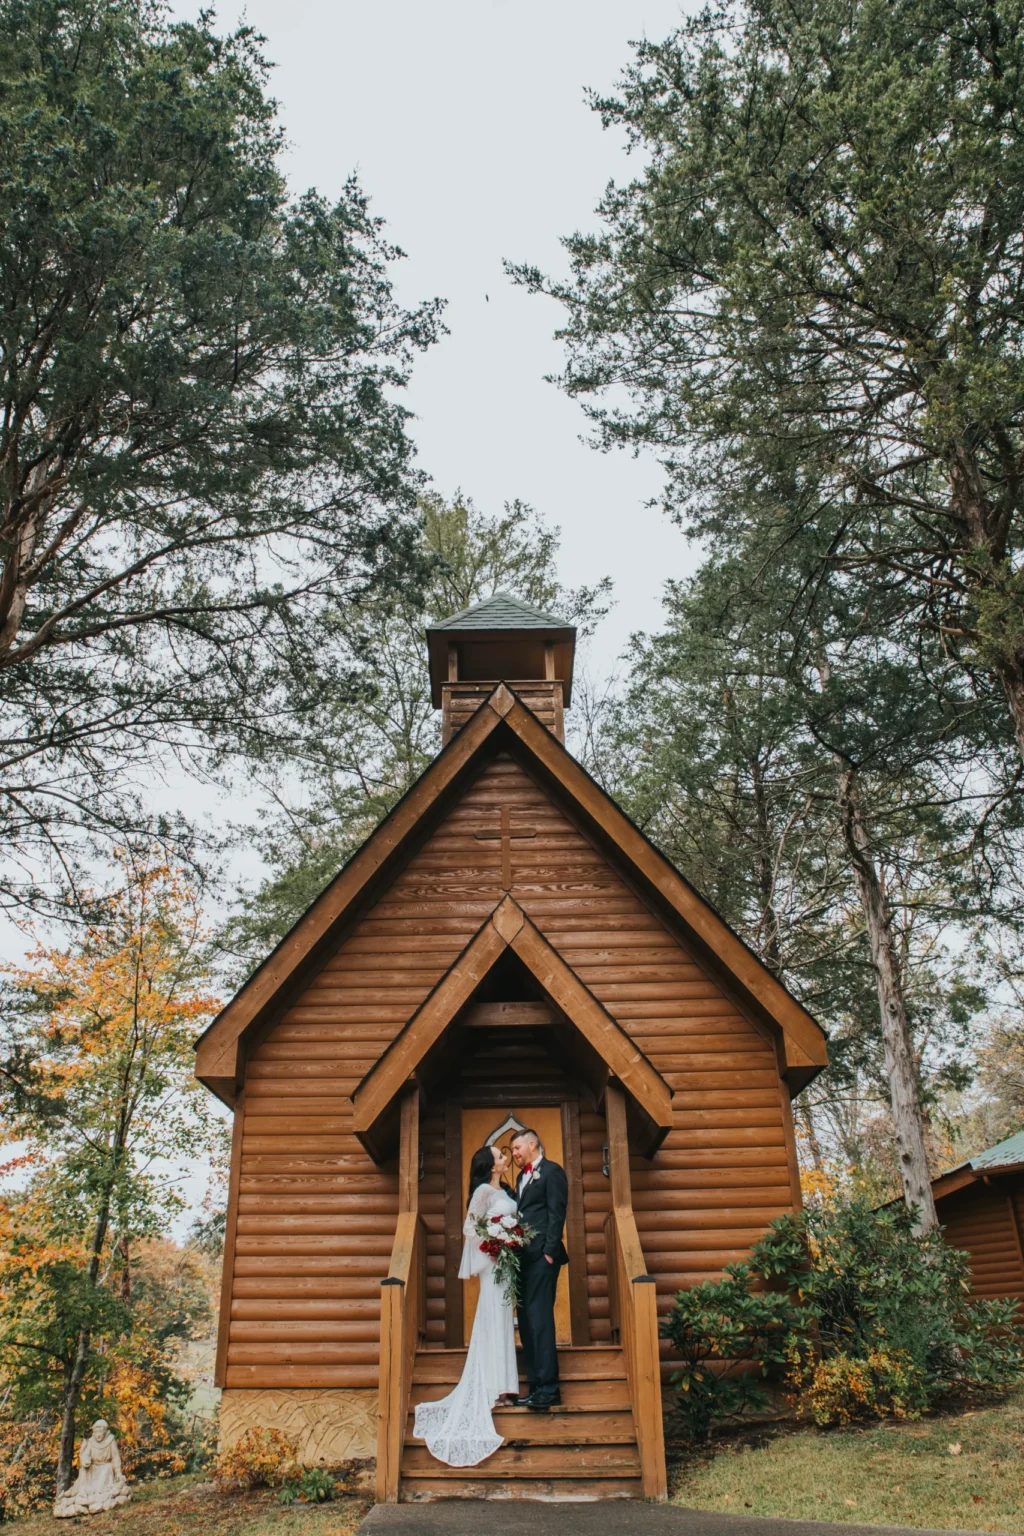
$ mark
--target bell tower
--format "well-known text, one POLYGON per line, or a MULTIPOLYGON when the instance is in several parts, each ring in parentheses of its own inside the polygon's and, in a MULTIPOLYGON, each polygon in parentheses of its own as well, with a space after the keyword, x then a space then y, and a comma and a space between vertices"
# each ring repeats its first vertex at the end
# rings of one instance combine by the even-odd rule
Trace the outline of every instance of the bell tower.
POLYGON ((576 636, 575 627, 510 595, 501 592, 427 629, 432 703, 442 710, 442 744, 446 745, 499 682, 505 682, 552 733, 564 744, 563 710, 570 706, 576 636))

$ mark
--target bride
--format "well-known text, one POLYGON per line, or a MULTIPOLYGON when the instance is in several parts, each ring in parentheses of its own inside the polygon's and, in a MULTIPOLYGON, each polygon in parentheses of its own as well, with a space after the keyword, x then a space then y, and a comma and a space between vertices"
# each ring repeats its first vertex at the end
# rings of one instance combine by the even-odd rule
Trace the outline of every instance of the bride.
POLYGON ((501 1446, 504 1438, 496 1432, 490 1410, 495 1406, 510 1406, 516 1402, 519 1388, 514 1335, 513 1307, 494 1280, 494 1261, 481 1251, 474 1224, 481 1216, 516 1214, 516 1201, 502 1180, 510 1159, 500 1148, 485 1146, 474 1153, 470 1168, 468 1212, 463 1229, 466 1240, 458 1278, 479 1274, 479 1297, 464 1370, 455 1390, 439 1401, 418 1404, 415 1411, 414 1437, 424 1439, 432 1456, 452 1466, 472 1466, 484 1460, 501 1446))

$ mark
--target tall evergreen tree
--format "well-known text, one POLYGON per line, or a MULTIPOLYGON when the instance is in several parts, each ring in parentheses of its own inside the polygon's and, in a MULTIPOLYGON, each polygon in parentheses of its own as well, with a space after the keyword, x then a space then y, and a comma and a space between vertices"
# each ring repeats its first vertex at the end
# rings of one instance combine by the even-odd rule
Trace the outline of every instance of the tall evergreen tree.
POLYGON ((642 43, 617 95, 594 103, 604 122, 623 128, 647 164, 635 180, 605 194, 600 233, 569 238, 572 280, 548 284, 535 269, 519 268, 519 279, 555 294, 566 305, 564 386, 591 408, 605 442, 654 448, 668 466, 670 504, 692 527, 715 540, 723 535, 717 489, 729 482, 753 495, 732 497, 727 515, 746 523, 757 514, 761 550, 782 549, 827 507, 834 513, 834 539, 821 551, 828 564, 865 569, 902 593, 907 617, 1000 693, 1024 761, 1024 19, 1018 0, 725 0, 701 11, 663 44, 642 43), (610 408, 599 397, 614 385, 626 388, 610 408))
MULTIPOLYGON (((628 688, 604 727, 613 739, 600 758, 616 765, 614 787, 645 827, 833 1033, 831 1076, 815 1093, 850 1151, 850 1127, 841 1105, 873 1082, 888 1101, 904 1193, 923 1226, 932 1225, 929 1109, 942 1087, 964 1081, 970 1021, 983 1002, 972 975, 971 926, 999 905, 968 859, 976 820, 983 751, 974 698, 961 687, 958 710, 953 686, 927 674, 891 640, 888 610, 864 605, 865 592, 840 579, 810 587, 797 563, 765 573, 749 548, 707 563, 691 582, 670 588, 665 633, 637 647, 628 688)), ((817 1155, 817 1129, 805 1105, 802 1124, 817 1155)), ((808 569, 815 569, 815 551, 804 551, 808 569)))
POLYGON ((313 192, 291 199, 277 162, 283 141, 258 39, 248 27, 220 37, 206 12, 196 24, 169 24, 164 6, 147 0, 0 0, 0 842, 0 899, 22 900, 32 885, 11 860, 46 856, 67 869, 80 833, 120 834, 133 817, 131 788, 159 756, 202 772, 250 755, 272 755, 308 728, 323 697, 349 687, 348 664, 318 643, 328 612, 365 591, 407 585, 417 576, 415 494, 406 412, 395 399, 415 353, 438 333, 437 303, 406 311, 394 301, 388 267, 398 255, 354 181, 333 204, 313 192))

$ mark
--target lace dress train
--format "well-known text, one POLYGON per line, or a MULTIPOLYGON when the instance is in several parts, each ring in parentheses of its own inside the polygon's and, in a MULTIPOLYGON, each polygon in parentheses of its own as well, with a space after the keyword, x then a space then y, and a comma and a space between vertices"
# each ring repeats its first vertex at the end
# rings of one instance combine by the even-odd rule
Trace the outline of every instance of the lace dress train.
POLYGON ((474 1273, 479 1275, 480 1293, 464 1370, 454 1390, 442 1400, 416 1405, 413 1436, 424 1440, 433 1457, 451 1466, 473 1466, 484 1460, 501 1446, 504 1438, 495 1431, 491 1410, 497 1398, 504 1393, 518 1393, 519 1385, 515 1352, 513 1308, 495 1282, 493 1261, 480 1252, 473 1222, 482 1215, 516 1214, 516 1204, 505 1192, 483 1184, 474 1193, 464 1227, 466 1240, 459 1275, 463 1280, 474 1273))

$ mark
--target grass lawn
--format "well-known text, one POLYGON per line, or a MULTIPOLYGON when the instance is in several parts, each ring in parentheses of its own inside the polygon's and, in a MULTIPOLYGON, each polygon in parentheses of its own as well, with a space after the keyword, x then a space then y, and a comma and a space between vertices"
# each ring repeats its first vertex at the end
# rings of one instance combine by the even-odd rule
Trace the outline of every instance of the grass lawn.
POLYGON ((10 1527, 17 1536, 70 1536, 71 1532, 88 1532, 90 1536, 195 1536, 198 1531, 204 1536, 351 1536, 370 1506, 365 1500, 345 1499, 317 1506, 280 1506, 276 1494, 264 1491, 220 1493, 196 1476, 134 1484, 132 1502, 109 1514, 58 1520, 47 1514, 24 1517, 10 1527))
POLYGON ((673 1502, 690 1507, 741 1514, 860 1523, 1017 1533, 1024 1532, 1024 1391, 1019 1390, 996 1405, 931 1415, 917 1422, 888 1423, 834 1431, 753 1429, 728 1441, 712 1456, 679 1460, 670 1466, 670 1496, 673 1502))

